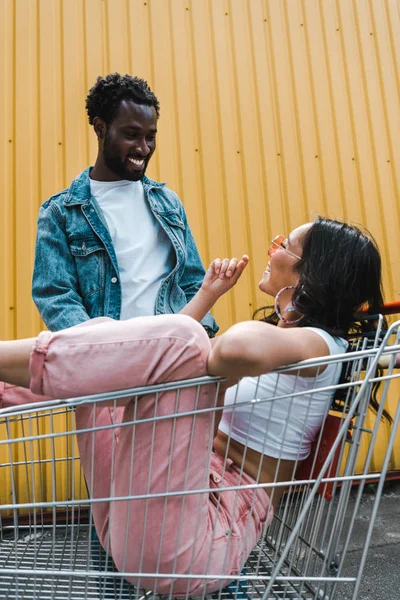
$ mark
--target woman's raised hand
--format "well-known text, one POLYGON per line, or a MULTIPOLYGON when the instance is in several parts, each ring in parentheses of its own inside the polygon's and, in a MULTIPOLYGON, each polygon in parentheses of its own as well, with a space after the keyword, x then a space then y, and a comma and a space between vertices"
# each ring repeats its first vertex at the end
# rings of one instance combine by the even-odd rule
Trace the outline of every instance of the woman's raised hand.
POLYGON ((222 260, 219 258, 214 259, 211 263, 206 273, 202 286, 203 291, 205 292, 214 294, 219 297, 228 291, 235 285, 242 274, 248 263, 249 259, 248 255, 243 255, 241 259, 239 260, 235 258, 230 259, 226 258, 222 260))
POLYGON ((213 260, 207 271, 202 284, 200 288, 193 298, 181 309, 180 313, 185 314, 200 322, 206 314, 213 306, 220 296, 224 294, 236 284, 246 266, 247 266, 249 259, 247 255, 243 255, 239 261, 235 258, 222 260, 218 258, 213 260))

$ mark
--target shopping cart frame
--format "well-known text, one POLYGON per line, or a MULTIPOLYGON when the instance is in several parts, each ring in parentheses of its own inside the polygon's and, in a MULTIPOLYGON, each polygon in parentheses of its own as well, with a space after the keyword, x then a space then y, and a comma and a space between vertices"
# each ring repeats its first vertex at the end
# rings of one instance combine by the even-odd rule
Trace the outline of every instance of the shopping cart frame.
MULTIPOLYGON (((353 353, 331 357, 329 361, 352 362, 355 366, 356 379, 347 389, 359 388, 343 416, 338 434, 320 471, 309 479, 270 484, 258 484, 266 489, 283 485, 293 490, 275 518, 281 525, 271 525, 270 531, 252 556, 254 575, 249 570, 234 577, 237 587, 224 587, 233 576, 221 576, 220 597, 259 597, 264 599, 281 596, 292 590, 292 598, 333 598, 339 584, 346 583, 354 584, 353 599, 357 598, 360 583, 384 482, 400 419, 400 404, 397 406, 376 494, 359 571, 355 576, 342 575, 351 533, 350 529, 343 539, 344 514, 353 483, 359 482, 355 500, 355 512, 360 503, 365 482, 377 479, 377 474, 368 472, 374 445, 370 444, 362 473, 356 476, 354 472, 361 436, 367 433, 372 441, 376 439, 382 414, 385 406, 390 382, 399 376, 393 372, 394 358, 400 347, 397 333, 394 344, 388 341, 398 329, 400 321, 391 326, 380 344, 372 348, 365 347, 353 353), (310 521, 310 509, 317 503, 318 519, 322 523, 326 500, 317 499, 319 487, 333 483, 335 493, 339 497, 331 528, 322 532, 322 537, 328 540, 328 548, 322 559, 323 575, 315 576, 303 573, 316 558, 311 552, 300 561, 298 557, 303 551, 304 531, 312 531, 306 544, 311 545, 321 533, 310 521), (370 385, 379 379, 375 374, 378 361, 384 353, 392 356, 387 373, 380 378, 384 382, 380 406, 373 430, 367 432, 362 421, 355 429, 353 419, 359 419, 360 404, 367 405, 370 385), (342 464, 349 429, 352 429, 352 438, 343 475, 326 476, 337 451, 342 464), (266 545, 270 544, 275 543, 274 560, 269 573, 260 575, 258 571, 266 545), (361 361, 370 361, 364 376, 360 379, 361 361), (295 523, 289 527, 290 513, 296 513, 295 523), (299 501, 293 502, 294 496, 299 496, 299 501)), ((13 438, 10 426, 13 420, 36 418, 40 411, 49 415, 58 411, 71 411, 78 406, 113 401, 126 397, 135 397, 213 383, 220 383, 222 379, 205 377, 197 379, 126 390, 108 394, 39 403, 0 410, 0 418, 4 419, 10 438, 1 441, 0 445, 8 445, 12 457, 12 448, 19 444, 32 444, 61 437, 59 432, 53 432, 13 438)), ((28 510, 32 520, 28 527, 29 531, 41 528, 35 517, 36 511, 52 510, 55 515, 56 509, 62 507, 73 514, 85 504, 89 506, 101 500, 81 498, 63 501, 18 502, 15 481, 13 481, 13 502, 1 505, 1 513, 12 511, 14 540, 18 540, 20 519, 19 512, 28 510)), ((125 598, 123 578, 133 574, 128 572, 115 572, 106 556, 106 569, 102 571, 54 569, 17 569, 18 577, 30 576, 78 579, 113 578, 121 583, 115 597, 125 598)), ((327 357, 305 361, 279 369, 280 373, 323 364, 327 357)), ((0 567, 0 580, 15 576, 15 569, 0 567)), ((60 434, 68 437, 76 435, 76 430, 71 429, 60 434)), ((130 591, 133 597, 140 597, 140 591, 130 591)), ((12 474, 15 466, 11 457, 9 465, 12 474)), ((325 514, 333 512, 330 503, 325 514)), ((89 520, 89 533, 94 530, 89 520)), ((206 580, 211 575, 199 574, 206 580)), ((222 409, 216 406, 212 410, 216 412, 222 409)), ((112 498, 117 502, 125 498, 112 498)), ((205 487, 201 492, 211 492, 205 487)), ((162 494, 166 497, 174 492, 162 494)), ((143 579, 146 574, 138 573, 143 579)))

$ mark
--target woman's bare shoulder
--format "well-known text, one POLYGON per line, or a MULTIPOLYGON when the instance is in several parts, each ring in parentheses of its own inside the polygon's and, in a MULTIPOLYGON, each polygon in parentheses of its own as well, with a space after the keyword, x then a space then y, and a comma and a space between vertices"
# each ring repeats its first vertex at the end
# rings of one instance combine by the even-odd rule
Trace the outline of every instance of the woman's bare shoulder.
POLYGON ((237 369, 239 376, 256 375, 277 369, 282 366, 311 358, 329 355, 329 348, 324 338, 314 331, 309 329, 298 327, 279 327, 258 321, 245 321, 235 325, 219 338, 211 352, 209 363, 210 372, 217 374, 226 374, 231 373, 232 369, 237 369))

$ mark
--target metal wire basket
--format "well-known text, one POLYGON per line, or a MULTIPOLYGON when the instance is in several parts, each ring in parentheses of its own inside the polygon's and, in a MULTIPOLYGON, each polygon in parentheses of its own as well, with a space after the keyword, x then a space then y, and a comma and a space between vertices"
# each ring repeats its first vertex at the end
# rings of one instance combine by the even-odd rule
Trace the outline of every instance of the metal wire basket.
MULTIPOLYGON (((180 488, 117 496, 112 491, 102 496, 88 494, 75 438, 83 433, 75 425, 74 412, 84 407, 92 413, 92 424, 83 432, 93 444, 92 467, 99 458, 96 437, 99 431, 109 431, 111 470, 117 459, 117 440, 122 428, 129 429, 132 439, 145 421, 153 433, 149 440, 149 454, 157 441, 157 426, 168 418, 173 431, 182 414, 179 410, 180 390, 190 387, 197 399, 205 386, 218 386, 219 379, 207 377, 88 397, 1 409, 0 529, 0 598, 53 599, 111 599, 149 598, 157 595, 157 581, 170 576, 174 581, 201 577, 205 588, 195 597, 205 597, 207 580, 218 580, 212 598, 297 598, 333 599, 338 589, 346 588, 349 597, 357 598, 358 591, 382 489, 400 418, 400 404, 397 405, 380 472, 371 473, 371 457, 378 438, 381 434, 380 423, 393 382, 398 376, 393 370, 395 353, 400 351, 398 323, 392 326, 382 340, 358 339, 354 353, 306 361, 280 370, 278 376, 290 372, 293 376, 293 389, 289 395, 252 399, 258 403, 293 402, 303 394, 296 385, 303 369, 318 365, 322 368, 334 361, 346 362, 350 368, 348 381, 332 387, 332 392, 342 389, 340 410, 328 413, 307 461, 297 461, 291 480, 254 484, 272 494, 274 489, 285 489, 270 525, 265 527, 262 535, 238 572, 224 575, 212 573, 212 565, 202 573, 157 570, 152 573, 115 568, 109 536, 101 546, 93 521, 93 508, 100 503, 135 512, 135 502, 162 498, 164 509, 159 516, 161 524, 166 517, 169 499, 178 497, 184 502, 189 496, 216 494, 209 483, 200 489, 180 488), (354 531, 365 485, 372 480, 379 483, 375 499, 370 505, 370 520, 365 536, 364 552, 357 571, 351 573, 346 566, 346 553, 354 531), (159 403, 165 394, 174 396, 176 409, 168 415, 138 418, 134 409, 129 419, 123 416, 120 400, 125 397, 135 407, 147 397, 159 403), (366 425, 371 388, 377 381, 381 381, 380 406, 372 427, 366 425), (376 375, 377 362, 383 354, 393 357, 384 373, 376 375), (97 421, 96 415, 105 410, 109 412, 109 425, 97 421)), ((208 408, 195 408, 184 415, 194 422, 207 411, 213 415, 212 424, 222 407, 218 405, 216 392, 214 404, 208 408)), ((225 482, 216 496, 218 503, 222 494, 239 490, 247 485, 232 486, 225 482)), ((186 527, 182 510, 175 526, 178 532, 186 527)), ((131 540, 127 534, 124 551, 129 558, 131 540)), ((135 467, 135 452, 131 451, 132 472, 135 467)), ((174 597, 172 586, 170 593, 163 593, 159 597, 174 597)), ((147 538, 139 541, 144 553, 147 538)), ((87 481, 89 488, 93 490, 94 481, 87 481)), ((212 452, 212 432, 208 451, 212 452)), ((227 537, 234 535, 228 528, 227 537)))

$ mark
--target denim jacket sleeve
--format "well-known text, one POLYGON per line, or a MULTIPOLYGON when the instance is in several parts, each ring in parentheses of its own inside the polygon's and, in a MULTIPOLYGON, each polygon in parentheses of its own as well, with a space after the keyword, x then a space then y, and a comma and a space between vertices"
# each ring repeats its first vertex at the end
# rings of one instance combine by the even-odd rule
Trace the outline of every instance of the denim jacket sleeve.
POLYGON ((57 206, 50 202, 46 202, 41 208, 39 213, 32 287, 32 297, 44 322, 50 331, 55 331, 73 326, 90 318, 83 305, 82 299, 77 290, 77 276, 75 263, 71 254, 63 225, 63 219, 57 206))
MULTIPOLYGON (((205 275, 205 271, 200 257, 182 204, 181 205, 182 219, 185 225, 186 246, 187 258, 184 271, 180 282, 180 286, 185 294, 188 303, 200 288, 205 275)), ((206 330, 209 337, 214 337, 220 328, 209 311, 201 323, 206 330)))

